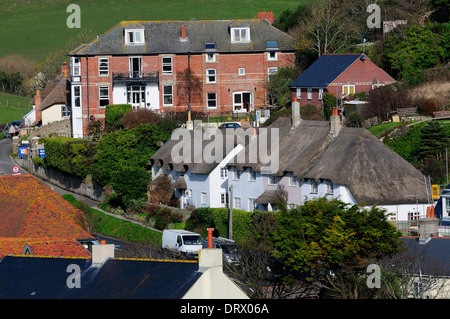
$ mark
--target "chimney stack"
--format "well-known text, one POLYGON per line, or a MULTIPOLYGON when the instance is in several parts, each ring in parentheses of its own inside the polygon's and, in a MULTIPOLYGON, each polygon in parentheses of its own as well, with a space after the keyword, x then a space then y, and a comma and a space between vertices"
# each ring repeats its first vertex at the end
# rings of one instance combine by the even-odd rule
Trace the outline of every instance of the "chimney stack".
POLYGON ((271 11, 261 11, 263 12, 258 12, 257 17, 257 19, 265 19, 271 24, 273 24, 275 22, 274 13, 271 11))
POLYGON ((337 136, 339 133, 342 127, 342 125, 340 117, 338 113, 338 109, 337 108, 333 108, 332 113, 331 120, 331 129, 330 133, 331 133, 335 136, 337 136))
POLYGON ((114 258, 114 244, 105 244, 107 243, 103 240, 102 240, 99 245, 93 245, 92 248, 92 264, 103 264, 106 260, 110 258, 114 258))
POLYGON ((180 32, 181 33, 180 37, 182 41, 186 41, 187 40, 186 31, 186 25, 181 25, 180 32))
POLYGON ((64 62, 62 67, 61 68, 61 73, 63 76, 63 77, 67 78, 68 76, 68 67, 66 62, 64 62))
POLYGON ((292 127, 295 128, 301 123, 300 110, 300 103, 296 101, 292 102, 292 127))
POLYGON ((40 106, 42 102, 42 98, 40 94, 40 90, 37 90, 35 98, 35 123, 37 123, 42 120, 42 113, 39 109, 40 106))
POLYGON ((207 228, 208 236, 208 248, 213 248, 213 242, 212 233, 214 230, 214 228, 207 228))

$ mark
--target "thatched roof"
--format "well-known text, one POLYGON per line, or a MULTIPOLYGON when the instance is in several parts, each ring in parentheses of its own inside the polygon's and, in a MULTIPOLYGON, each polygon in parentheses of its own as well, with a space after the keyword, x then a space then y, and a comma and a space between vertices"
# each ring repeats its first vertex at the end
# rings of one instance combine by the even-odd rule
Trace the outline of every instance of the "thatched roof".
POLYGON ((198 139, 194 135, 194 130, 184 130, 184 132, 190 134, 190 137, 181 135, 177 138, 174 136, 163 145, 150 159, 147 165, 152 166, 161 167, 178 172, 185 173, 189 169, 191 173, 198 174, 209 174, 225 157, 228 153, 236 147, 237 143, 236 139, 222 141, 214 138, 215 130, 206 131, 202 129, 203 138, 198 139), (205 155, 211 153, 215 156, 215 160, 210 162, 205 159, 205 155), (182 157, 184 151, 191 152, 190 156, 182 157), (212 150, 214 149, 218 151, 217 156, 212 150), (181 158, 177 159, 178 154, 181 158), (178 153, 175 155, 171 152, 178 153), (222 151, 220 155, 220 148, 222 151))
POLYGON ((302 178, 311 178, 317 180, 329 179, 336 184, 346 185, 357 202, 371 204, 401 204, 415 202, 415 194, 421 203, 427 202, 427 197, 424 176, 417 169, 380 141, 368 131, 362 128, 349 128, 343 127, 336 139, 330 144, 321 157, 302 178))
POLYGON ((67 105, 69 100, 70 92, 70 81, 66 78, 61 76, 57 76, 54 81, 50 83, 44 90, 45 96, 42 96, 42 102, 38 109, 42 111, 56 104, 62 104, 67 105), (50 87, 47 89, 49 85, 50 87))
MULTIPOLYGON (((303 180, 312 179, 317 181, 330 180, 335 184, 346 186, 357 203, 368 205, 379 205, 400 204, 416 202, 416 194, 420 203, 427 203, 427 197, 424 176, 409 163, 381 142, 366 129, 343 127, 337 136, 331 133, 330 122, 322 121, 303 121, 293 130, 290 118, 279 118, 268 127, 278 129, 279 139, 272 141, 278 143, 278 148, 273 149, 278 152, 279 165, 275 175, 282 175, 291 172, 303 180)), ((195 148, 192 141, 183 141, 171 140, 167 143, 151 157, 149 164, 168 168, 180 172, 186 172, 188 168, 194 173, 203 174, 209 174, 218 164, 202 161, 201 155, 210 141, 204 141, 201 147, 195 148), (199 162, 195 163, 173 163, 171 156, 172 149, 179 141, 186 148, 190 148, 199 162)), ((228 167, 236 167, 241 170, 251 167, 258 173, 266 164, 261 162, 259 156, 257 163, 250 163, 249 158, 251 143, 245 143, 245 159, 242 163, 237 159, 228 163, 228 167)), ((222 144, 224 150, 222 158, 226 156, 226 149, 231 150, 236 144, 235 140, 230 145, 222 144)), ((261 199, 267 202, 272 193, 265 193, 261 199)), ((271 150, 272 142, 269 138, 267 149, 271 150)), ((258 138, 262 135, 259 130, 258 138)))
POLYGON ((278 192, 275 190, 265 190, 255 201, 255 203, 262 204, 273 204, 277 203, 279 199, 278 192))
POLYGON ((187 189, 187 187, 185 179, 183 175, 182 175, 173 183, 172 188, 174 189, 178 189, 183 190, 187 189))

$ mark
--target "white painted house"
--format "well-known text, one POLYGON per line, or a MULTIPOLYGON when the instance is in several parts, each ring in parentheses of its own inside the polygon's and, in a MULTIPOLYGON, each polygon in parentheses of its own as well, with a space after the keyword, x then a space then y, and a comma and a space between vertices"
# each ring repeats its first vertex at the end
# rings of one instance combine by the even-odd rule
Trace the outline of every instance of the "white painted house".
MULTIPOLYGON (((330 121, 303 121, 295 111, 299 109, 294 107, 293 121, 289 118, 279 118, 267 128, 278 129, 279 139, 271 139, 267 148, 278 153, 278 161, 276 170, 270 173, 264 170, 265 165, 261 160, 251 161, 249 155, 255 145, 251 143, 221 145, 226 151, 218 163, 207 164, 201 157, 209 143, 205 143, 195 151, 195 146, 191 141, 183 146, 192 150, 191 163, 174 164, 171 153, 179 141, 170 141, 154 154, 150 160, 153 179, 162 173, 168 174, 176 184, 177 179, 182 175, 185 185, 179 195, 183 202, 191 204, 195 207, 227 207, 227 195, 232 187, 232 208, 250 211, 256 210, 275 210, 281 194, 285 194, 287 207, 294 207, 302 204, 307 200, 319 197, 338 198, 349 205, 357 204, 363 207, 377 206, 386 209, 390 220, 405 220, 426 217, 428 202, 424 176, 409 163, 382 143, 366 129, 344 127, 336 110, 330 121)), ((257 128, 255 136, 258 140, 261 136, 257 128)))

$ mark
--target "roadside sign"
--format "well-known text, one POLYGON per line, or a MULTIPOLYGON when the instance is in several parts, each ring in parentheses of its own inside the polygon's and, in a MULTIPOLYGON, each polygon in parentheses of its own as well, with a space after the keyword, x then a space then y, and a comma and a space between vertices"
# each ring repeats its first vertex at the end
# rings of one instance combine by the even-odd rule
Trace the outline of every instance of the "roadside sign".
POLYGON ((439 186, 437 185, 432 185, 432 195, 433 199, 438 199, 439 197, 439 186))
POLYGON ((45 158, 45 149, 41 148, 40 150, 39 148, 39 157, 44 158, 45 158))
POLYGON ((18 166, 14 166, 12 170, 14 174, 15 174, 19 173, 19 169, 20 170, 18 166))

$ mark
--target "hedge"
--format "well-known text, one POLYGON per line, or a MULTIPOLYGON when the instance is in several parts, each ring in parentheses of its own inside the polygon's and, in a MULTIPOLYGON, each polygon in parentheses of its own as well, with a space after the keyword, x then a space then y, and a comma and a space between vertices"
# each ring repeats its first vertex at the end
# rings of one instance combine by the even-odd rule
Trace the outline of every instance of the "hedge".
MULTIPOLYGON (((246 241, 249 239, 263 240, 274 230, 275 220, 279 213, 271 212, 249 212, 241 210, 233 209, 233 224, 232 235, 233 239, 239 242, 246 241)), ((204 239, 207 237, 207 228, 214 228, 213 236, 218 237, 228 237, 228 230, 229 222, 228 220, 229 212, 227 208, 196 208, 186 222, 186 229, 200 233, 204 239)))
POLYGON ((90 167, 92 163, 94 155, 96 154, 96 143, 82 139, 62 137, 54 137, 52 138, 43 138, 40 142, 45 144, 45 148, 46 156, 44 160, 45 167, 51 167, 73 176, 84 178, 89 174, 90 167))

